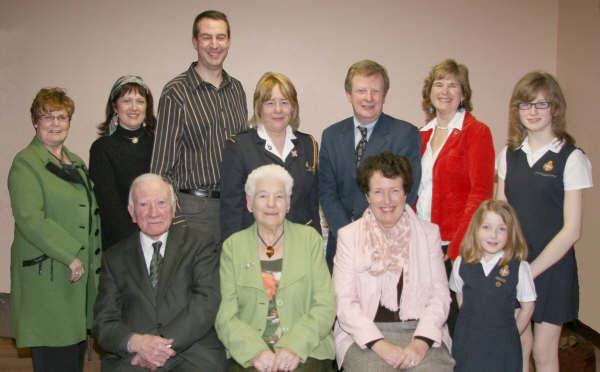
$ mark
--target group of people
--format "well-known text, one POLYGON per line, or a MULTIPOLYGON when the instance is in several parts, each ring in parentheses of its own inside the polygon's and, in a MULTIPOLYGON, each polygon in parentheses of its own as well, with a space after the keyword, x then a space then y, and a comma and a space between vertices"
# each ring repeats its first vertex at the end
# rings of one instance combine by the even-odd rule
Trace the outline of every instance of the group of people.
POLYGON ((323 131, 320 152, 315 138, 299 131, 299 106, 295 87, 285 74, 267 72, 258 80, 253 98, 253 115, 249 121, 243 85, 223 69, 232 34, 226 15, 218 11, 206 11, 194 18, 192 38, 199 59, 163 87, 155 118, 151 91, 139 76, 128 75, 117 79, 108 97, 105 120, 98 126, 99 137, 90 147, 89 172, 83 161, 64 146, 75 106, 61 88, 42 88, 30 106, 35 138, 14 158, 8 181, 15 226, 11 260, 11 327, 19 347, 31 347, 34 371, 81 371, 88 329, 107 353, 102 362, 103 371, 328 371, 334 368, 357 371, 408 369, 414 371, 527 371, 532 352, 537 371, 558 371, 558 343, 562 324, 577 318, 579 289, 573 245, 581 235, 583 190, 592 186, 590 161, 565 130, 566 102, 555 78, 544 72, 528 73, 516 83, 509 105, 509 141, 496 160, 490 129, 473 116, 468 68, 449 59, 435 65, 425 79, 421 98, 427 123, 420 128, 382 113, 390 82, 384 66, 366 59, 349 67, 344 88, 354 114, 323 131), (321 232, 329 232, 324 255, 321 232), (495 167, 499 178, 494 196, 495 167))

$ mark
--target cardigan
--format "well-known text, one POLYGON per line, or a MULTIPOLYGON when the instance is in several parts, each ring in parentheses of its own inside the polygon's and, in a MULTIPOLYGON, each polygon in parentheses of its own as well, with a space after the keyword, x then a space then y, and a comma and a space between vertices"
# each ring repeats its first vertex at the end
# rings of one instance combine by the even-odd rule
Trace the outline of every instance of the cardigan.
MULTIPOLYGON (((314 228, 284 220, 284 248, 281 280, 277 292, 277 307, 280 318, 280 324, 283 334, 273 348, 287 347, 296 353, 303 363, 309 357, 322 360, 335 358, 335 351, 332 334, 332 327, 335 316, 335 294, 323 253, 323 240, 314 228)), ((222 298, 215 325, 218 336, 226 348, 228 355, 245 367, 250 367, 252 359, 262 351, 270 349, 261 336, 265 330, 268 305, 268 297, 263 285, 261 268, 258 249, 257 226, 255 222, 249 227, 230 236, 223 244, 220 267, 221 291, 222 298)))
MULTIPOLYGON (((451 242, 448 248, 448 256, 453 260, 458 256, 463 238, 473 214, 482 201, 492 198, 494 178, 494 149, 490 129, 484 124, 476 120, 474 116, 467 112, 461 130, 453 129, 439 153, 433 168, 433 195, 431 215, 431 221, 439 226, 442 240, 451 242)), ((434 129, 427 126, 420 131, 422 142, 421 153, 423 156, 434 129)))

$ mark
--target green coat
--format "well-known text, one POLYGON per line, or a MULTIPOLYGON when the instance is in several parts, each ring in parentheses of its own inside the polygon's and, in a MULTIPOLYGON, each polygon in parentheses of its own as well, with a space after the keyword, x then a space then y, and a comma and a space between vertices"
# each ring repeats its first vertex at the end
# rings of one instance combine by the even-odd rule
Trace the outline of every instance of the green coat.
POLYGON ((18 347, 43 346, 63 346, 78 343, 86 338, 86 330, 91 328, 93 306, 96 295, 101 256, 100 222, 97 205, 84 163, 80 158, 63 147, 64 151, 78 169, 86 185, 69 181, 59 176, 61 168, 58 162, 48 151, 38 137, 34 137, 30 144, 15 156, 8 177, 8 185, 15 224, 14 239, 11 249, 11 328, 18 347), (85 273, 80 280, 74 283, 69 282, 71 272, 68 266, 76 257, 82 261, 85 273), (49 256, 43 262, 25 266, 22 262, 44 256, 49 256))
MULTIPOLYGON (((294 351, 303 362, 309 357, 320 359, 332 359, 336 356, 332 335, 332 326, 336 315, 335 294, 330 275, 325 262, 322 238, 314 228, 290 222, 285 220, 284 252, 281 279, 277 292, 277 306, 283 335, 277 343, 275 349, 286 347, 294 351)), ((221 302, 215 325, 217 333, 227 350, 228 354, 245 367, 251 366, 250 360, 256 356, 259 352, 268 348, 262 337, 265 328, 268 308, 268 297, 263 285, 258 249, 257 227, 255 223, 248 228, 232 235, 224 242, 221 257, 220 271, 221 285, 221 302)))

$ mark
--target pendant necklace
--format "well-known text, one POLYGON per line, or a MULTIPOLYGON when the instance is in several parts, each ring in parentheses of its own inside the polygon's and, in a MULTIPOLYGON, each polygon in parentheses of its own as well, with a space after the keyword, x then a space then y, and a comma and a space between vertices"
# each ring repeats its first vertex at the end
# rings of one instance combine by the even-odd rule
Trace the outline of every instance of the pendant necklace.
POLYGON ((261 236, 257 228, 257 234, 260 240, 266 248, 266 254, 269 259, 273 256, 275 252, 274 248, 283 236, 284 234, 284 230, 282 230, 282 232, 278 238, 270 245, 267 244, 261 236))

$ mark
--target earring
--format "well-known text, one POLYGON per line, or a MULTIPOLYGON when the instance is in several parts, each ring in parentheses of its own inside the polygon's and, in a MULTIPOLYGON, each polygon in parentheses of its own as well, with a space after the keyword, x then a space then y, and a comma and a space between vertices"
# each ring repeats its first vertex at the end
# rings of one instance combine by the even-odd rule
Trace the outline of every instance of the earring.
POLYGON ((430 105, 429 109, 429 113, 433 114, 435 111, 435 109, 433 105, 430 105))
POLYGON ((461 101, 459 105, 459 110, 460 112, 464 112, 464 108, 463 101, 461 101))
POLYGON ((37 129, 39 127, 37 126, 39 125, 35 124, 33 125, 34 129, 37 129))

